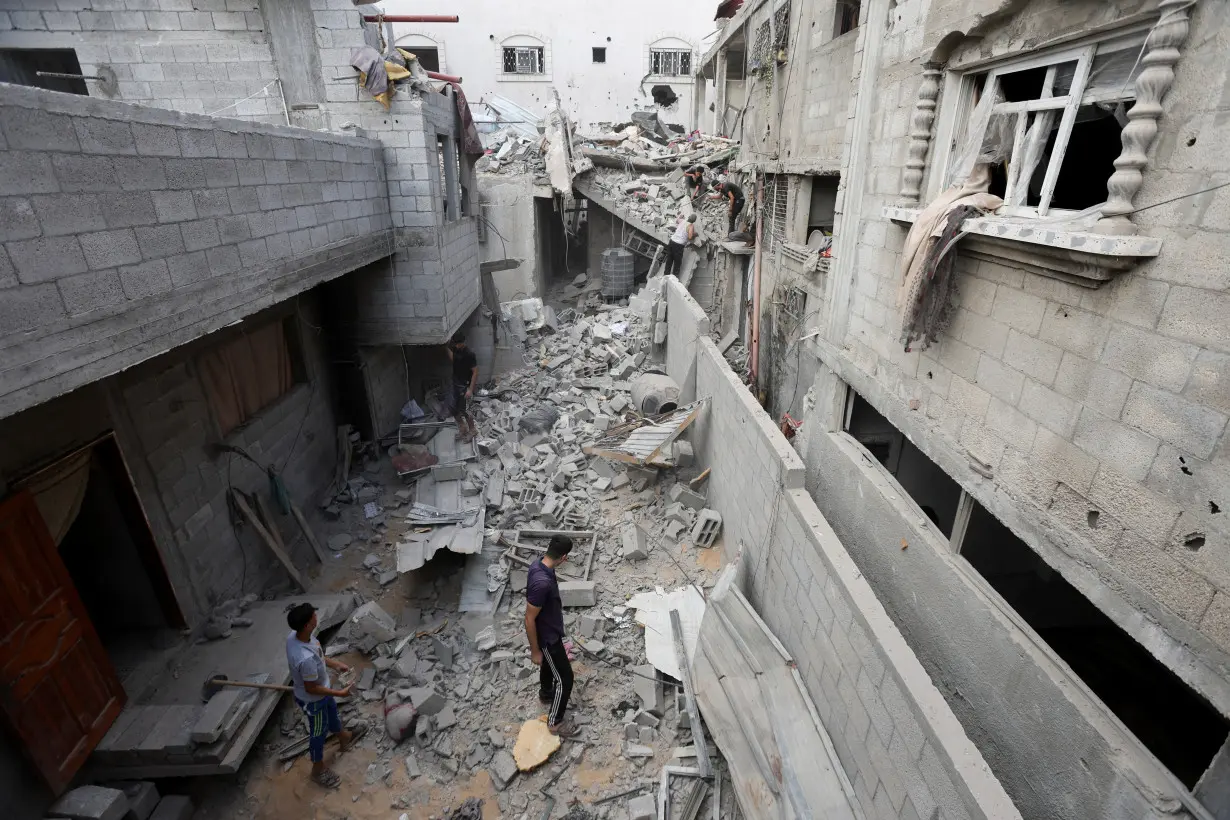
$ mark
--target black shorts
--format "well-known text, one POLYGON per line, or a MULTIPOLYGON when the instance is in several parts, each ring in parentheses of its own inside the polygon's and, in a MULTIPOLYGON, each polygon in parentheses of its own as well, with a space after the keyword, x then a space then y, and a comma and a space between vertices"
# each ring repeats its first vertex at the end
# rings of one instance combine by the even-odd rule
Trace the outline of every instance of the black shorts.
POLYGON ((467 412, 469 401, 466 394, 469 389, 469 385, 465 384, 455 384, 453 389, 454 411, 454 415, 462 415, 467 412))

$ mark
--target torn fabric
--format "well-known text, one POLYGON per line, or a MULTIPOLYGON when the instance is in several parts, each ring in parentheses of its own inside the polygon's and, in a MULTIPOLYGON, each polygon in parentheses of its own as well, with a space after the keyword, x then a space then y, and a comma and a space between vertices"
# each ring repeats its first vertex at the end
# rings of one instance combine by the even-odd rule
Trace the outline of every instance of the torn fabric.
POLYGON ((961 234, 963 220, 980 215, 984 212, 974 204, 957 205, 947 212, 939 233, 928 245, 922 261, 921 270, 912 299, 903 306, 901 343, 907 351, 915 349, 914 342, 918 342, 917 349, 925 350, 934 342, 947 325, 951 312, 951 295, 953 288, 953 265, 956 255, 952 247, 961 234))
POLYGON ((370 46, 363 46, 352 49, 350 65, 360 72, 359 83, 379 102, 387 109, 391 106, 389 102, 392 95, 392 88, 389 83, 389 79, 385 66, 385 62, 378 51, 370 46))
POLYGON ((477 131, 470 108, 463 90, 459 83, 450 83, 454 91, 454 98, 460 120, 461 146, 463 153, 472 156, 482 156, 485 152, 477 131))

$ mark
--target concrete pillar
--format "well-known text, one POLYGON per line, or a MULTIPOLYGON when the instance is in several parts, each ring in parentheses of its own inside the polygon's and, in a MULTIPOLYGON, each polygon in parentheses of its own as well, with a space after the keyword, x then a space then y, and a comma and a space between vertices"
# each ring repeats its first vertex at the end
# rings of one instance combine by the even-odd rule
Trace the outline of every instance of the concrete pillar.
POLYGON ((716 67, 715 78, 715 103, 713 132, 718 135, 732 136, 727 131, 727 126, 725 121, 727 105, 727 70, 728 52, 727 48, 721 48, 715 62, 716 67))

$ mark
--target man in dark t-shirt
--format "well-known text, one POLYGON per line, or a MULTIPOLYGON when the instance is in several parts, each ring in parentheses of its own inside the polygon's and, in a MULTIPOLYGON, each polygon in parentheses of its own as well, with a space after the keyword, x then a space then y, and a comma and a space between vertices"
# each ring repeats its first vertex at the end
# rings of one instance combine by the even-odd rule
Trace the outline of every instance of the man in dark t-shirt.
POLYGON ((728 178, 714 186, 720 198, 727 201, 729 206, 729 233, 734 233, 736 228, 736 220, 744 208, 745 198, 742 188, 728 178))
POLYGON ((556 535, 551 538, 545 555, 530 565, 527 576, 525 625, 532 661, 540 667, 540 701, 549 707, 548 728, 551 733, 566 738, 576 737, 580 731, 573 721, 564 719, 573 685, 574 677, 563 642, 565 632, 561 599, 555 569, 566 561, 572 548, 572 540, 566 536, 556 535))
POLYGON ((467 441, 477 436, 477 430, 473 419, 468 412, 468 405, 476 385, 478 369, 476 355, 466 346, 464 335, 458 334, 450 343, 447 348, 452 365, 453 377, 453 392, 454 414, 459 430, 457 436, 459 440, 467 441))

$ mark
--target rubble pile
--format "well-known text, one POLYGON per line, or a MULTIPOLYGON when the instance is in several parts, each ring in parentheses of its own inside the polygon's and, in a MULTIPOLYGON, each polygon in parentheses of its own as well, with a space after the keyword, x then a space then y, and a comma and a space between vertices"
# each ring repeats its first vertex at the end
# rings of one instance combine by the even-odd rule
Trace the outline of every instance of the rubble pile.
MULTIPOLYGON (((664 663, 660 643, 649 653, 646 602, 666 600, 662 588, 685 586, 704 611, 700 589, 714 585, 718 566, 699 563, 699 548, 716 544, 722 519, 705 505, 705 477, 695 463, 687 429, 705 404, 673 406, 679 391, 660 388, 667 311, 661 277, 651 280, 623 306, 601 305, 552 313, 551 321, 523 325, 526 366, 491 383, 475 397, 476 453, 450 481, 458 482, 458 503, 486 507, 481 552, 465 556, 466 571, 447 573, 439 557, 411 574, 391 573, 399 543, 437 528, 411 516, 425 476, 412 488, 381 457, 361 466, 353 503, 343 500, 329 545, 340 545, 344 534, 359 578, 350 588, 367 599, 328 642, 326 652, 358 670, 356 690, 342 707, 343 720, 372 726, 361 745, 376 752, 363 783, 342 788, 387 788, 392 810, 411 812, 425 802, 430 783, 457 788, 488 779, 503 817, 538 817, 547 803, 577 819, 652 816, 663 776, 670 778, 672 804, 705 798, 691 787, 698 748, 714 751, 701 729, 694 733, 682 680, 663 671, 679 672, 673 649, 664 663), (523 625, 527 566, 544 551, 547 537, 560 530, 572 533, 575 548, 559 574, 576 682, 568 715, 583 729, 580 739, 563 742, 546 732, 538 699, 539 669, 530 662, 523 625), (645 416, 633 397, 648 407, 647 389, 663 413, 645 416), (481 568, 475 605, 471 568, 481 568), (381 514, 367 519, 363 504, 376 504, 381 514)), ((281 730, 294 738, 276 750, 289 767, 307 746, 298 713, 287 709, 281 730)), ((435 436, 453 439, 455 428, 441 427, 435 436)))
POLYGON ((528 137, 511 128, 505 128, 480 135, 486 152, 476 165, 476 170, 483 173, 518 174, 534 174, 536 184, 549 184, 543 152, 542 140, 528 137))

